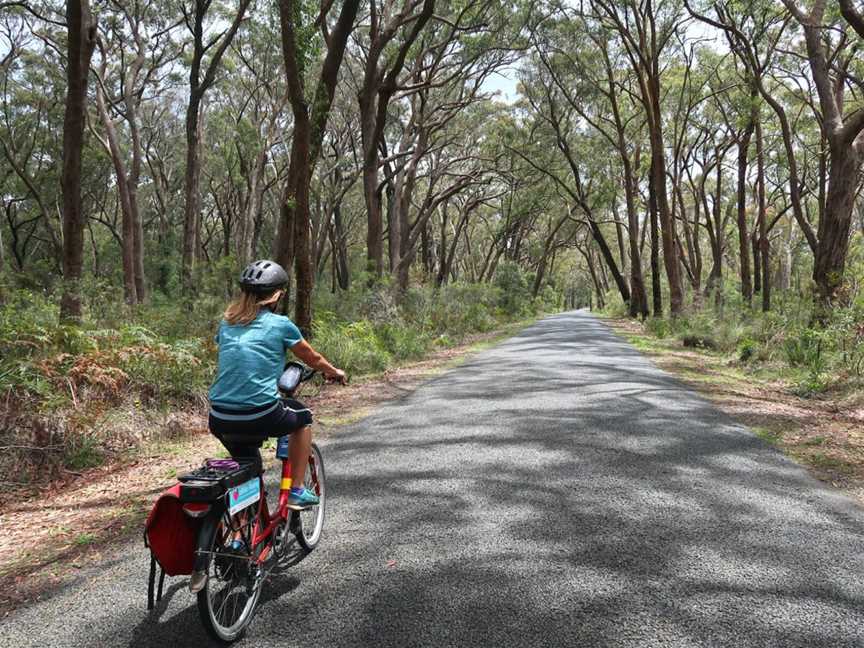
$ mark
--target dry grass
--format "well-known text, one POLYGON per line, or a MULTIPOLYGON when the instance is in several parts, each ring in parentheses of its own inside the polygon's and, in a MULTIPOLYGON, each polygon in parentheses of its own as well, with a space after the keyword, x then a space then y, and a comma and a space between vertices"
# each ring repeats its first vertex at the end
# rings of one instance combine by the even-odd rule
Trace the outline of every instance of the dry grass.
POLYGON ((657 339, 645 331, 639 322, 623 319, 608 319, 607 324, 649 356, 660 367, 672 373, 715 403, 720 409, 751 428, 762 438, 807 467, 818 478, 844 490, 864 503, 864 393, 859 389, 835 390, 816 398, 802 398, 794 393, 794 386, 767 372, 756 374, 749 372, 732 357, 721 354, 684 348, 675 338, 657 339))

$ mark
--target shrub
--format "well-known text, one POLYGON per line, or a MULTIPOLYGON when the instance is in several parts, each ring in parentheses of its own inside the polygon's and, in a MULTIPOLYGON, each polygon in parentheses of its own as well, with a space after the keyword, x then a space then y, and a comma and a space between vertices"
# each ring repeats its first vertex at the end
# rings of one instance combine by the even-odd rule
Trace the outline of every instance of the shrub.
POLYGON ((804 367, 816 373, 822 372, 825 365, 823 353, 823 334, 809 328, 787 337, 783 346, 788 364, 794 367, 804 367))
POLYGON ((748 337, 745 337, 739 342, 737 350, 739 361, 747 363, 756 355, 758 348, 758 343, 754 340, 748 337))
POLYGON ((397 322, 398 323, 385 324, 380 327, 377 334, 383 346, 389 351, 393 358, 400 360, 415 359, 421 357, 427 353, 431 347, 432 340, 428 333, 397 322))
POLYGON ((392 357, 375 332, 375 328, 371 322, 363 320, 347 324, 336 322, 330 314, 320 314, 314 326, 314 345, 331 361, 352 375, 384 371, 390 364, 392 357))
POLYGON ((661 317, 649 317, 645 323, 645 330, 659 339, 663 339, 672 334, 672 326, 668 320, 661 317))
MULTIPOLYGON (((499 288, 481 284, 456 284, 443 286, 430 302, 426 321, 428 328, 437 333, 446 333, 450 338, 459 339, 470 333, 490 331, 498 325, 496 313, 500 297, 499 288)), ((502 321, 508 318, 503 313, 502 321)))
POLYGON ((500 263, 496 270, 494 281, 494 286, 500 291, 499 306, 507 315, 518 317, 526 316, 530 312, 532 299, 528 276, 517 263, 510 261, 505 261, 500 263))

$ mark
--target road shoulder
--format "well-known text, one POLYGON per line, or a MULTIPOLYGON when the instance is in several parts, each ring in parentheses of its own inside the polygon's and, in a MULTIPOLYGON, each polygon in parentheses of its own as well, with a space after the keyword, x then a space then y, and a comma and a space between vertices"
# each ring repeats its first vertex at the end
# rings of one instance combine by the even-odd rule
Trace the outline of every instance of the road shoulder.
POLYGON ((672 337, 660 339, 648 333, 640 323, 629 319, 601 317, 601 321, 651 359, 657 366, 671 374, 712 402, 718 409, 752 429, 758 436, 806 468, 816 478, 842 490, 864 504, 864 394, 826 394, 819 397, 802 398, 794 393, 794 386, 778 378, 754 373, 732 356, 704 349, 685 348, 680 341, 672 337))

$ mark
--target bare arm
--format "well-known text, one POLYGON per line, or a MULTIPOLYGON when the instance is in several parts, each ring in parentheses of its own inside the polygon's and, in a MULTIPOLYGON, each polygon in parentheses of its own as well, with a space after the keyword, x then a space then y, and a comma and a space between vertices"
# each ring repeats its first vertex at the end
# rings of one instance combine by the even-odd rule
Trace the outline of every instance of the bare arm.
POLYGON ((345 384, 347 383, 347 377, 344 371, 333 366, 324 356, 319 353, 305 340, 302 340, 290 348, 291 352, 300 360, 308 366, 323 373, 326 378, 345 384))

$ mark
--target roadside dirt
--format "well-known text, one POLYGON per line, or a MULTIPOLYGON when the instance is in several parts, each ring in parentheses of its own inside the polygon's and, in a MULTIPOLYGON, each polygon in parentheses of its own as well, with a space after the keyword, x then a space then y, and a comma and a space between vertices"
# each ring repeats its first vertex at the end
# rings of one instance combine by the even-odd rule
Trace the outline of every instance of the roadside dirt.
MULTIPOLYGON (((207 457, 224 456, 224 449, 207 431, 206 411, 190 411, 173 414, 183 428, 177 439, 142 448, 127 458, 48 485, 36 493, 17 500, 6 496, 0 518, 0 618, 9 614, 15 607, 32 600, 71 577, 78 570, 98 562, 106 550, 129 538, 142 533, 144 520, 155 497, 174 482, 176 476, 197 466, 207 457)), ((377 405, 409 394, 425 381, 457 363, 472 352, 516 332, 523 324, 467 338, 462 345, 438 351, 422 361, 407 364, 376 376, 357 380, 346 388, 330 385, 308 385, 299 397, 316 411, 316 437, 326 437, 334 427, 362 419, 377 405)))
POLYGON ((777 379, 766 379, 749 374, 739 362, 721 354, 684 348, 679 340, 671 338, 661 340, 646 334, 638 321, 606 318, 605 322, 620 335, 633 342, 661 368, 674 374, 683 382, 709 399, 730 416, 751 428, 762 438, 807 467, 815 477, 844 490, 864 504, 864 391, 831 392, 814 397, 802 398, 794 393, 793 386, 777 379))

